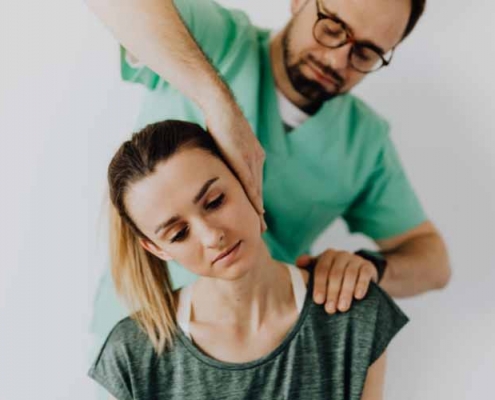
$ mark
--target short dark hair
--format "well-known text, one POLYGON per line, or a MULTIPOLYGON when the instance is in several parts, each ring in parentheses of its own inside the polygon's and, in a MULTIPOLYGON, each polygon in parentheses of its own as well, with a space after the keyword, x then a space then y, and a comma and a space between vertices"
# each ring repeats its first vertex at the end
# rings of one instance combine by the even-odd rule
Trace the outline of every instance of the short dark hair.
POLYGON ((416 25, 418 21, 422 15, 425 9, 426 0, 411 0, 411 13, 405 30, 402 39, 403 40, 409 35, 416 25))

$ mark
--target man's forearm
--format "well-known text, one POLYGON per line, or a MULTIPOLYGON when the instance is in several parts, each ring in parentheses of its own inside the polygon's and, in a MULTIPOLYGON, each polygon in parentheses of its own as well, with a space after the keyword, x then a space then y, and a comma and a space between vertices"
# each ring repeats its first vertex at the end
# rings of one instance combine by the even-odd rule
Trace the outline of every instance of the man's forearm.
MULTIPOLYGON (((85 0, 92 10, 112 32, 120 43, 143 63, 191 100, 202 110, 208 130, 216 141, 219 148, 239 178, 250 200, 260 215, 261 223, 261 231, 265 229, 264 221, 261 216, 263 212, 262 191, 262 168, 265 155, 261 146, 227 84, 223 81, 187 29, 172 0, 85 0)), ((223 27, 212 26, 212 29, 220 29, 223 27)), ((196 15, 198 19, 203 15, 196 15)))
POLYGON ((112 32, 119 42, 142 62, 197 104, 208 115, 210 105, 237 106, 227 86, 218 75, 215 69, 209 62, 190 34, 181 19, 174 5, 172 0, 86 0, 89 7, 112 32))
POLYGON ((443 288, 448 282, 451 274, 449 264, 446 248, 442 238, 436 233, 430 233, 418 236, 411 238, 397 247, 383 252, 387 260, 387 267, 380 286, 392 296, 397 297, 406 297, 415 295, 432 290, 443 288))

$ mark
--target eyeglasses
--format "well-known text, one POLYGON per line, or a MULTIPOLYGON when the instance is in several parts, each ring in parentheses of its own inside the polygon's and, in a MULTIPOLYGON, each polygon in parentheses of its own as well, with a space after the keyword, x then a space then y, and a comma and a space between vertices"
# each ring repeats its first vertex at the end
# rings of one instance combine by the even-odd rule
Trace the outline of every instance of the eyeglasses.
POLYGON ((372 43, 365 41, 356 41, 346 24, 334 15, 327 15, 321 12, 319 1, 316 0, 317 14, 317 20, 313 27, 313 34, 316 41, 323 46, 328 48, 335 49, 343 46, 348 43, 353 44, 349 53, 349 63, 352 68, 362 73, 367 73, 374 72, 385 66, 390 65, 395 47, 385 54, 381 49, 372 43))

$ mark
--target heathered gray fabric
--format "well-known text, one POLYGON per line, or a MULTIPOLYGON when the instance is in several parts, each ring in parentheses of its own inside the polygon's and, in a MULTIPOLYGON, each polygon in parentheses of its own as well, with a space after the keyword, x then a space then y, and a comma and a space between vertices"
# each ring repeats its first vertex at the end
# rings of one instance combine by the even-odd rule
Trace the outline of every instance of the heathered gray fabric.
POLYGON ((221 362, 205 355, 180 330, 172 347, 158 357, 147 336, 132 319, 127 318, 119 322, 113 329, 89 372, 89 376, 98 382, 119 400, 186 399, 242 400, 309 399, 356 400, 360 399, 368 367, 381 355, 395 334, 407 323, 408 319, 388 295, 376 285, 372 284, 365 299, 355 303, 347 313, 328 315, 321 306, 314 304, 311 297, 312 285, 310 281, 303 309, 298 320, 284 340, 274 351, 262 358, 251 362, 239 364, 221 362))

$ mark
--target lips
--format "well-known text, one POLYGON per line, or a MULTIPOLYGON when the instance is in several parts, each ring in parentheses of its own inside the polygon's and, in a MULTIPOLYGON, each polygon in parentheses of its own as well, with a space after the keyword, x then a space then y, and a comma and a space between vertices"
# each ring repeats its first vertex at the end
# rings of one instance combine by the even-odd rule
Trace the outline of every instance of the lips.
POLYGON ((332 85, 332 89, 340 90, 342 86, 342 82, 338 79, 334 77, 330 74, 325 73, 318 64, 311 60, 306 64, 311 71, 315 77, 317 81, 326 86, 332 85))
POLYGON ((311 62, 307 64, 314 74, 316 76, 317 80, 326 85, 330 84, 336 88, 340 87, 339 83, 332 77, 329 75, 324 73, 318 66, 311 62))
POLYGON ((227 257, 227 256, 238 248, 241 242, 242 241, 238 241, 238 242, 222 253, 216 257, 212 263, 213 264, 227 257))

